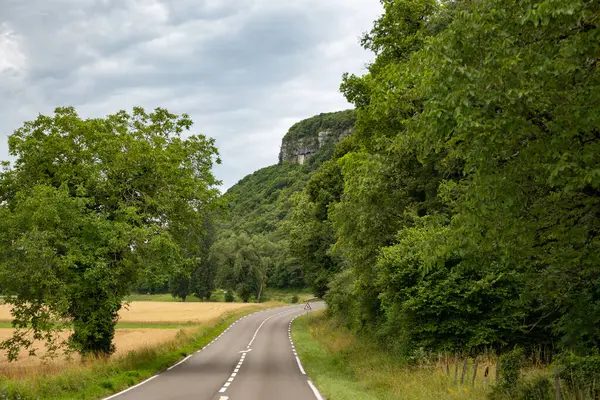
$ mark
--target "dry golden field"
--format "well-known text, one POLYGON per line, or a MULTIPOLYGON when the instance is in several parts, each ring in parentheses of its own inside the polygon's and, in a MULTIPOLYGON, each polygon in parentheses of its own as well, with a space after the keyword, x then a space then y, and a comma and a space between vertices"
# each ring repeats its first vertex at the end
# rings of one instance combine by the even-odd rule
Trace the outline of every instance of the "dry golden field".
MULTIPOLYGON (((116 348, 115 355, 122 355, 132 350, 154 346, 168 341, 174 339, 180 330, 178 329, 152 329, 142 328, 140 329, 117 329, 114 341, 116 348)), ((59 370, 64 367, 67 360, 62 356, 50 361, 44 361, 39 357, 30 357, 26 350, 21 350, 20 357, 17 361, 11 363, 7 363, 5 353, 0 351, 0 376, 21 375, 31 369, 36 369, 42 364, 46 364, 47 368, 55 368, 59 370)), ((12 329, 3 327, 0 331, 0 341, 10 338, 12 334, 12 329)), ((38 348, 37 355, 40 356, 45 353, 43 342, 34 347, 38 348)), ((70 332, 65 332, 61 335, 61 339, 66 339, 70 332)), ((79 357, 76 355, 72 355, 73 361, 78 361, 79 357)))
POLYGON ((198 302, 194 303, 166 302, 131 302, 128 307, 120 312, 120 322, 141 323, 200 323, 212 320, 228 312, 236 311, 247 308, 256 308, 257 304, 241 303, 204 303, 198 302))
MULTIPOLYGON (((256 304, 240 303, 194 302, 187 303, 175 302, 158 302, 150 301, 146 302, 133 302, 121 309, 119 322, 138 323, 200 323, 209 321, 222 315, 227 312, 236 311, 247 308, 256 308, 256 304)), ((0 304, 0 321, 11 321, 10 308, 8 305, 0 304)))
MULTIPOLYGON (((264 305, 236 303, 198 303, 162 302, 147 301, 149 302, 133 302, 121 310, 119 322, 130 324, 152 324, 154 328, 117 328, 115 336, 116 355, 123 355, 130 351, 157 346, 175 339, 179 332, 194 330, 194 326, 214 320, 228 313, 246 309, 253 309, 264 308, 264 305), (183 329, 171 328, 164 329, 159 326, 162 324, 187 324, 183 329)), ((69 368, 69 364, 77 363, 79 357, 73 355, 73 362, 61 357, 50 362, 44 361, 38 357, 29 357, 27 351, 23 350, 18 360, 7 364, 5 352, 0 351, 0 376, 13 377, 29 376, 36 371, 48 373, 59 372, 63 369, 69 368)), ((10 310, 9 306, 0 304, 0 321, 6 322, 11 320, 10 310)), ((12 328, 0 328, 0 342, 12 336, 12 328)), ((44 354, 44 347, 41 343, 35 347, 40 349, 38 356, 44 354)), ((61 337, 66 338, 71 332, 65 331, 61 337)))

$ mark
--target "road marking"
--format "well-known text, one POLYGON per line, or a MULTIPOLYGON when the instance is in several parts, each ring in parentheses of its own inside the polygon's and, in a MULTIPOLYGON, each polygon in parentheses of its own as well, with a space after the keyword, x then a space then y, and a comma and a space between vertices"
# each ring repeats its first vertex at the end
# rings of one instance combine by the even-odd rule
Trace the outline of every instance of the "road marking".
POLYGON ((306 375, 306 373, 303 368, 299 358, 298 356, 295 356, 298 366, 300 370, 303 375, 306 375))
POLYGON ((284 313, 287 313, 293 311, 297 311, 294 309, 290 310, 288 310, 280 312, 269 317, 264 320, 263 321, 259 326, 255 332, 251 341, 249 342, 248 347, 249 349, 255 339, 258 333, 264 324, 270 319, 280 315, 284 313))
POLYGON ((263 320, 255 332, 251 340, 248 344, 247 349, 237 352, 242 354, 238 363, 236 367, 231 375, 226 382, 219 391, 220 393, 224 393, 231 384, 237 375, 240 368, 247 354, 252 351, 251 346, 258 334, 262 326, 270 319, 283 314, 295 311, 298 311, 294 308, 285 310, 270 316, 263 320))
POLYGON ((169 370, 170 370, 181 364, 186 361, 191 357, 192 357, 192 355, 188 355, 188 356, 184 358, 184 359, 179 362, 168 368, 166 369, 169 370))
MULTIPOLYGON (((110 396, 101 400, 109 400, 117 397, 142 385, 158 377, 161 374, 157 374, 143 381, 136 385, 130 387, 120 392, 114 394, 110 396)), ((207 348, 217 340, 225 332, 223 332, 216 338, 195 353, 199 353, 203 350, 207 348)), ((230 325, 225 331, 229 330, 233 325, 251 315, 255 314, 256 312, 239 318, 230 325)), ((188 359, 193 355, 190 355, 178 363, 168 368, 167 371, 182 363, 188 359)), ((220 400, 227 400, 229 396, 221 396, 220 400)), ((224 392, 226 390, 221 388, 220 392, 224 392)), ((236 367, 236 372, 239 371, 239 365, 237 369, 236 367)))
POLYGON ((158 377, 158 375, 155 375, 138 384, 120 392, 108 397, 107 397, 102 400, 107 400, 112 399, 138 387, 158 377))
POLYGON ((324 400, 323 398, 316 387, 313 384, 310 380, 307 380, 308 384, 312 390, 315 396, 318 400, 324 400))

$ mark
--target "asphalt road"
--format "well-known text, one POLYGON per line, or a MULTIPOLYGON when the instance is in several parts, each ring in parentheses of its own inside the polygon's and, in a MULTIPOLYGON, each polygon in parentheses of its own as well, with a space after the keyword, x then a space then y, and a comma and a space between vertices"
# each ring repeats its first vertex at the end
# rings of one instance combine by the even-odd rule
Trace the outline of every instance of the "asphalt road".
MULTIPOLYGON (((242 318, 233 324, 220 336, 207 346, 167 370, 125 391, 104 399, 127 400, 185 400, 189 399, 200 400, 323 400, 308 378, 295 351, 290 334, 291 320, 306 313, 303 304, 258 312, 242 318)), ((324 302, 311 303, 312 310, 324 307, 324 302)))

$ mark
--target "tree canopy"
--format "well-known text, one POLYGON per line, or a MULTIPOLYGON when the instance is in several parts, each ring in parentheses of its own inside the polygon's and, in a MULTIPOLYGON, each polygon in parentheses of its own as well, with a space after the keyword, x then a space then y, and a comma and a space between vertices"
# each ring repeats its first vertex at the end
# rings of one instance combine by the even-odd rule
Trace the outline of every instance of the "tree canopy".
POLYGON ((30 347, 34 339, 46 339, 55 350, 54 333, 66 323, 74 327, 68 345, 83 353, 109 354, 115 349, 112 343, 117 315, 123 298, 143 274, 154 279, 165 279, 171 270, 199 262, 208 255, 202 249, 202 239, 206 234, 205 221, 219 205, 218 182, 212 174, 212 165, 219 162, 214 140, 201 135, 182 136, 193 124, 187 115, 177 116, 160 107, 150 113, 135 107, 132 113, 122 111, 104 118, 83 119, 70 107, 56 109, 53 116, 40 115, 36 120, 27 122, 9 138, 10 152, 16 159, 12 167, 6 163, 0 177, 0 280, 6 303, 11 304, 16 332, 12 338, 1 343, 1 347, 8 350, 9 358, 15 358, 21 346, 30 347))
POLYGON ((306 257, 320 257, 318 272, 339 270, 321 284, 333 313, 343 317, 348 325, 375 335, 391 347, 407 354, 421 347, 441 351, 474 351, 489 347, 502 351, 515 345, 590 354, 600 345, 600 269, 598 228, 600 224, 600 75, 597 68, 600 57, 599 3, 565 0, 531 0, 514 3, 503 0, 466 1, 382 0, 385 11, 361 42, 377 56, 364 76, 345 75, 340 89, 357 108, 358 117, 350 151, 344 151, 337 161, 323 164, 312 185, 307 185, 297 205, 293 244, 306 257))

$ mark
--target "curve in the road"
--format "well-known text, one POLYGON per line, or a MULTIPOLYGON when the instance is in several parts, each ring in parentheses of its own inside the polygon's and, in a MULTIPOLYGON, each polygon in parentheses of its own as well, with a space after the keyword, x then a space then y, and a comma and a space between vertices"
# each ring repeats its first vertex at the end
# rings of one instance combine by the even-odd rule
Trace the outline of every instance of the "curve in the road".
MULTIPOLYGON (((288 306, 267 310, 262 310, 243 317, 234 322, 209 344, 170 367, 165 371, 121 392, 104 399, 131 400, 137 399, 220 400, 270 400, 281 399, 283 395, 288 400, 323 400, 317 389, 307 377, 297 353, 291 337, 291 325, 293 320, 304 313, 304 306, 288 306)), ((324 308, 324 303, 311 303, 314 308, 324 308)))

